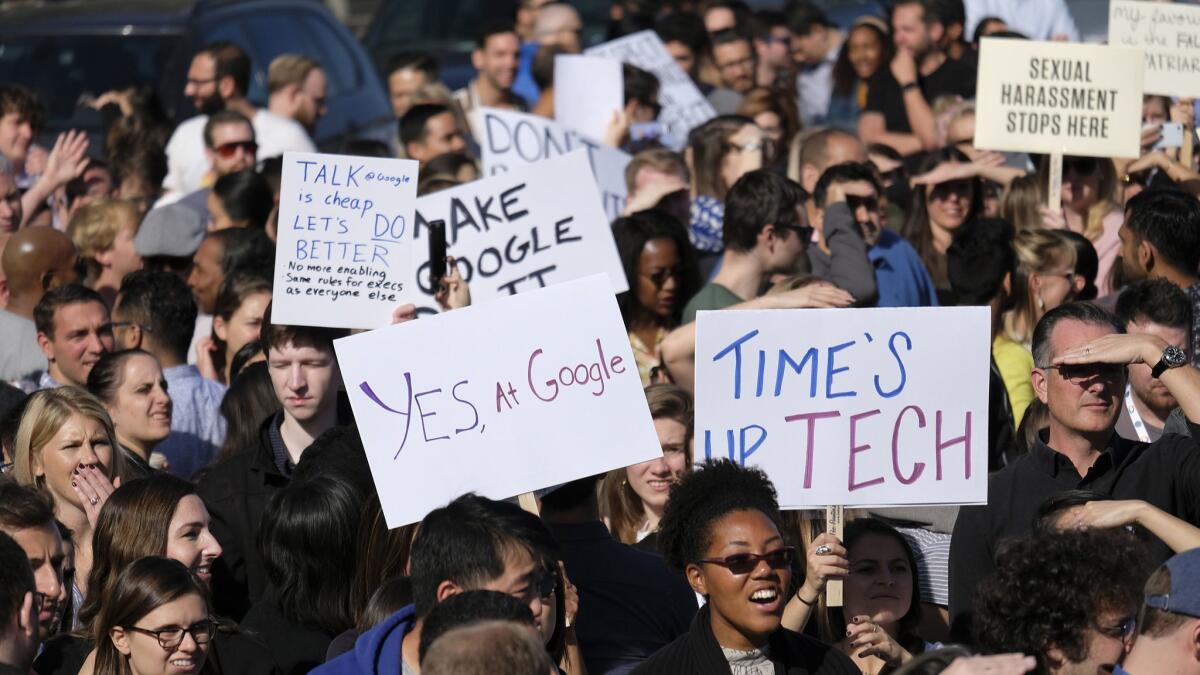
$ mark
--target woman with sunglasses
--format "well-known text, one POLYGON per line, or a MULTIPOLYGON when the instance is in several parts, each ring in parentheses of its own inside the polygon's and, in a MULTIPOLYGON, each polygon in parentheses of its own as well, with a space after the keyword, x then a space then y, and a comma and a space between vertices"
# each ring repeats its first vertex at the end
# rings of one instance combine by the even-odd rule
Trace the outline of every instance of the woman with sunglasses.
POLYGON ((901 233, 915 248, 933 279, 940 306, 951 306, 956 304, 948 277, 946 253, 961 227, 982 214, 983 189, 976 165, 972 164, 966 155, 954 148, 942 148, 927 155, 920 165, 916 176, 912 181, 913 188, 912 203, 901 233))
POLYGON ((651 384, 651 372, 662 363, 659 347, 665 335, 678 325, 684 305, 695 293, 699 286, 699 277, 685 227, 671 217, 655 210, 647 210, 613 221, 612 230, 630 290, 619 295, 617 299, 628 333, 636 364, 644 386, 651 384))
POLYGON ((1076 298, 1085 286, 1085 277, 1076 273, 1077 249, 1063 231, 1034 229, 1019 232, 1013 242, 1016 263, 1011 276, 1009 308, 1002 313, 992 345, 992 354, 1005 385, 1012 408, 1014 423, 1018 429, 1026 409, 1035 397, 1029 374, 1035 365, 1031 349, 1034 328, 1045 313, 1076 298))
MULTIPOLYGON (((1095 247, 1099 261, 1096 283, 1100 297, 1113 293, 1112 278, 1113 266, 1120 253, 1119 229, 1124 219, 1122 211, 1116 203, 1117 177, 1115 167, 1111 159, 1067 156, 1063 158, 1062 179, 1062 195, 1064 228, 1084 235, 1095 247)), ((1044 160, 1039 173, 1041 180, 1048 180, 1049 164, 1044 160)))
POLYGON ((96 620, 95 634, 100 639, 93 659, 81 672, 99 675, 168 675, 219 674, 221 670, 209 654, 217 626, 210 615, 203 587, 180 562, 163 558, 149 557, 134 562, 122 572, 96 620))
POLYGON ((858 675, 852 661, 832 647, 781 627, 781 618, 791 586, 795 549, 787 545, 781 533, 777 499, 773 485, 761 470, 743 467, 727 461, 708 462, 683 478, 673 491, 661 524, 660 539, 667 562, 684 573, 693 590, 707 600, 697 614, 688 633, 673 641, 632 672, 661 675, 688 674, 803 672, 813 675, 858 675))

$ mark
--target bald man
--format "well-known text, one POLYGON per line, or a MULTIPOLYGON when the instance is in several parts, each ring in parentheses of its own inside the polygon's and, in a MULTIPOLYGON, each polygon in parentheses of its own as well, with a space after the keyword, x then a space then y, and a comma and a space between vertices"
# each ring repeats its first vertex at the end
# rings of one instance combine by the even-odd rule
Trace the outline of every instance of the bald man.
POLYGON ((47 366, 47 360, 38 343, 36 327, 32 319, 34 308, 48 290, 77 281, 77 252, 70 238, 65 234, 48 227, 27 227, 11 235, 0 257, 0 264, 6 276, 5 284, 8 294, 7 306, 0 310, 0 379, 7 382, 36 381, 47 366))

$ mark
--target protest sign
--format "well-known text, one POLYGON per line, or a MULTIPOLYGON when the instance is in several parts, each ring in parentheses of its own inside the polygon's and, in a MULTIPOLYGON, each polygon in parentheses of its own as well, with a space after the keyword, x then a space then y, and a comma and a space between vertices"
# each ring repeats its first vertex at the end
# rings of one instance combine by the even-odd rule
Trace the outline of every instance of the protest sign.
POLYGON ((1143 54, 1140 49, 998 38, 983 38, 980 50, 976 102, 975 147, 987 150, 1107 157, 1137 157, 1140 150, 1143 54))
POLYGON ((1144 93, 1183 97, 1194 97, 1200 94, 1200 7, 1179 4, 1136 2, 1128 0, 1112 0, 1110 6, 1109 29, 1109 44, 1116 46, 1144 48, 1144 93))
POLYGON ((521 295, 336 340, 337 356, 389 528, 419 521, 429 511, 470 490, 498 500, 662 456, 623 322, 607 278, 596 275, 521 295))
POLYGON ((495 175, 519 166, 559 156, 580 148, 586 150, 589 163, 600 191, 604 210, 610 221, 620 216, 625 206, 627 191, 624 172, 632 156, 620 150, 589 139, 541 116, 491 108, 480 108, 479 113, 483 134, 481 141, 481 158, 485 175, 495 175))
POLYGON ((281 324, 350 328, 374 328, 389 324, 393 308, 416 297, 410 285, 413 275, 413 209, 416 201, 417 161, 308 153, 288 152, 284 154, 279 211, 272 319, 281 324))
POLYGON ((952 308, 724 311, 697 314, 695 459, 724 458, 764 469, 776 484, 781 507, 804 508, 838 505, 858 507, 933 504, 970 504, 987 502, 990 315, 986 307, 952 308))
POLYGON ((659 102, 663 107, 658 119, 664 126, 668 134, 669 146, 677 150, 682 148, 691 129, 716 116, 716 112, 699 90, 688 74, 682 70, 653 30, 645 30, 584 50, 587 55, 600 56, 631 64, 656 75, 660 84, 659 102))
POLYGON ((624 108, 623 78, 620 63, 603 57, 565 54, 556 56, 554 63, 554 110, 555 120, 567 128, 590 138, 599 139, 603 138, 616 113, 624 108))
MULTIPOLYGON (((455 257, 476 303, 598 273, 607 273, 613 294, 629 288, 584 150, 576 151, 422 197, 417 201, 414 228, 418 248, 425 247, 429 221, 445 220, 448 255, 455 257)), ((410 278, 420 292, 414 301, 428 309, 435 308, 425 260, 410 278)))

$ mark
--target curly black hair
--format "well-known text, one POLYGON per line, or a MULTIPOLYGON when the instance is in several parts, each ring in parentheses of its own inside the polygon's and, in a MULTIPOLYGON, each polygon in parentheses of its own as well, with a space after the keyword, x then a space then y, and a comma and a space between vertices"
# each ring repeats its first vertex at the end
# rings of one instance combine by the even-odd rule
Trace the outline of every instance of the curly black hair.
POLYGON ((1062 531, 1032 536, 1011 542, 997 553, 995 571, 976 591, 975 645, 986 653, 1022 652, 1037 657, 1040 672, 1047 672, 1046 653, 1052 647, 1061 650, 1069 660, 1078 662, 1086 659, 1088 649, 1087 628, 1094 628, 1098 616, 1105 612, 1132 613, 1140 603, 1143 585, 1150 571, 1150 563, 1143 544, 1133 535, 1117 528, 1062 531))
POLYGON ((703 556, 711 542, 711 528, 713 523, 731 512, 753 510, 763 512, 779 529, 780 518, 775 488, 765 473, 760 469, 743 467, 727 460, 707 461, 682 478, 670 491, 670 497, 660 523, 659 542, 666 561, 680 571, 703 556))

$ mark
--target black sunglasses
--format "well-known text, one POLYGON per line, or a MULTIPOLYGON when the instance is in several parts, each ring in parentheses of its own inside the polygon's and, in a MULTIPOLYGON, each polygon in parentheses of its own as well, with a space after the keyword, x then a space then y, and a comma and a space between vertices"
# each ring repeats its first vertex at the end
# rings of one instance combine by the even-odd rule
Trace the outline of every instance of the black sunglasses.
POLYGON ((699 559, 697 563, 713 564, 725 567, 734 575, 742 575, 751 573, 758 565, 759 561, 765 561, 773 569, 784 569, 789 567, 795 558, 796 549, 790 546, 786 546, 763 554, 744 553, 736 554, 721 558, 699 559))
POLYGON ((1096 158, 1088 157, 1077 157, 1065 159, 1063 163, 1063 175, 1073 172, 1081 176, 1090 176, 1096 172, 1099 165, 1096 158))

